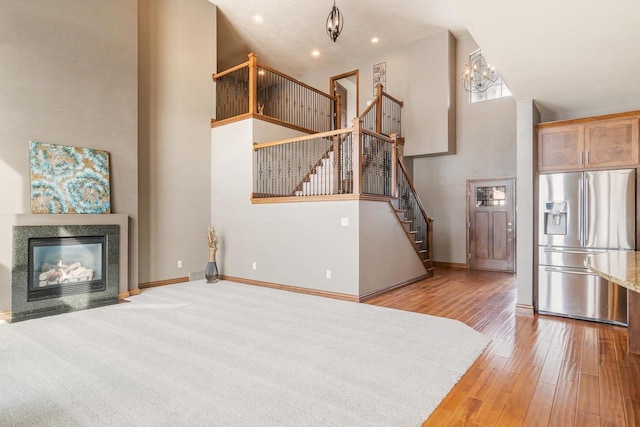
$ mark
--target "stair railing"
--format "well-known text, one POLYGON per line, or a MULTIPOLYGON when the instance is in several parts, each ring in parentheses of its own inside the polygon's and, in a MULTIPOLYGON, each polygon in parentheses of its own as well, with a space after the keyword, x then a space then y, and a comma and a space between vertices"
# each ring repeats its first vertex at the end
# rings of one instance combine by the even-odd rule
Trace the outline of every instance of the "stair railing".
POLYGON ((254 172, 253 199, 262 198, 321 195, 346 194, 352 192, 352 155, 351 157, 353 128, 348 128, 316 134, 267 143, 254 144, 254 172), (320 167, 324 169, 319 172, 320 167))
POLYGON ((376 97, 360 116, 364 129, 381 134, 389 136, 395 133, 399 138, 401 135, 401 111, 404 104, 400 101, 385 92, 384 92, 382 84, 378 83, 376 87, 376 97))
POLYGON ((420 246, 420 250, 427 251, 427 259, 430 260, 427 268, 430 273, 433 269, 433 252, 432 248, 433 232, 433 219, 428 217, 424 208, 401 160, 397 159, 398 170, 397 187, 398 209, 405 211, 405 219, 411 222, 410 230, 417 232, 416 237, 416 241, 421 241, 420 246))
POLYGON ((321 133, 334 129, 334 111, 340 111, 339 98, 324 93, 306 84, 284 74, 266 65, 259 63, 255 54, 251 53, 248 61, 230 69, 213 75, 213 79, 216 83, 216 118, 212 120, 212 124, 223 124, 228 120, 237 120, 249 117, 255 117, 294 128, 309 133, 321 133))
POLYGON ((359 195, 394 197, 396 193, 397 161, 397 154, 395 134, 393 138, 363 129, 359 118, 353 120, 353 127, 274 142, 254 144, 254 181, 253 198, 289 197, 294 196, 359 195))

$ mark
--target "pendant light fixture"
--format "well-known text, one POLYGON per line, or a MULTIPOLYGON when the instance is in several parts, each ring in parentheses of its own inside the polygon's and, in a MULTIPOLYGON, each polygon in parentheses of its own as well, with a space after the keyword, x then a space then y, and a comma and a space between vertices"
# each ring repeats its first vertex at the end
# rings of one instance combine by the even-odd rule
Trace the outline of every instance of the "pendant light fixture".
POLYGON ((487 62, 486 58, 480 49, 470 54, 469 61, 465 66, 465 69, 460 76, 461 80, 463 80, 465 90, 471 93, 482 93, 486 91, 495 84, 499 77, 493 66, 487 62))
POLYGON ((342 30, 344 21, 341 13, 335 4, 335 0, 334 0, 334 4, 330 13, 327 19, 326 25, 327 33, 330 38, 335 43, 342 30))

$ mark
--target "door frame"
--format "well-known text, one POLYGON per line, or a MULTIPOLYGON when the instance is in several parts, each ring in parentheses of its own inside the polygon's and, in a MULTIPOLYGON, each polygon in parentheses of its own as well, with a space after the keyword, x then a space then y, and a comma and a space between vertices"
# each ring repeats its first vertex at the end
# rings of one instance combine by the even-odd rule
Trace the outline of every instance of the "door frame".
POLYGON ((330 77, 329 82, 329 93, 335 96, 334 86, 334 82, 348 77, 355 76, 356 80, 356 104, 355 106, 356 116, 359 116, 359 69, 354 70, 350 71, 340 74, 336 75, 330 77))
MULTIPOLYGON (((517 236, 518 230, 516 226, 517 222, 516 220, 517 212, 516 206, 517 198, 516 188, 517 184, 517 180, 515 176, 506 176, 508 177, 485 178, 466 179, 465 203, 466 207, 466 222, 465 226, 466 232, 466 263, 467 269, 470 269, 470 248, 470 206, 469 199, 470 201, 471 184, 481 182, 489 182, 511 180, 513 181, 513 202, 512 206, 513 222, 513 254, 514 258, 513 263, 513 270, 509 271, 503 270, 498 270, 501 271, 517 273, 517 257, 517 236)), ((491 271, 489 270, 480 270, 483 271, 491 271)))
MULTIPOLYGON (((348 117, 348 103, 341 101, 340 106, 340 111, 336 111, 336 124, 337 122, 337 117, 340 116, 340 120, 341 128, 347 128, 352 126, 352 123, 347 123, 348 117), (343 110, 345 112, 344 117, 344 121, 342 121, 342 114, 343 110)), ((347 99, 344 101, 348 101, 348 91, 337 79, 334 83, 334 94, 336 97, 338 92, 344 92, 347 99)))

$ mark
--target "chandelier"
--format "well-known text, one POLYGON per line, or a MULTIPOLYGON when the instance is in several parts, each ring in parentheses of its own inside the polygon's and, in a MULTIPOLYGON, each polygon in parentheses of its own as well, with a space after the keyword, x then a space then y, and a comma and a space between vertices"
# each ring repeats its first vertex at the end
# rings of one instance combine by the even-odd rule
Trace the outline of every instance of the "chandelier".
POLYGON ((335 43, 342 30, 344 21, 342 14, 336 6, 334 0, 334 4, 330 13, 328 16, 326 24, 327 34, 333 41, 335 43))
POLYGON ((465 64, 465 69, 460 77, 463 81, 465 90, 472 93, 480 93, 484 92, 496 83, 499 77, 498 73, 495 72, 495 67, 488 63, 484 55, 481 50, 478 50, 469 56, 469 63, 465 64))

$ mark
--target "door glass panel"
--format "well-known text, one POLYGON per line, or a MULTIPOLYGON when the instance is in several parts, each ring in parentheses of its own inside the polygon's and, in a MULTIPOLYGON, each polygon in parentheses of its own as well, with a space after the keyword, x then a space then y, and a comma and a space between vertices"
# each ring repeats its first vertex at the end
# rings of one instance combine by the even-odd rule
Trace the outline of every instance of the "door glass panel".
POLYGON ((485 186, 481 187, 476 187, 476 200, 475 207, 492 206, 506 206, 506 186, 485 186))

